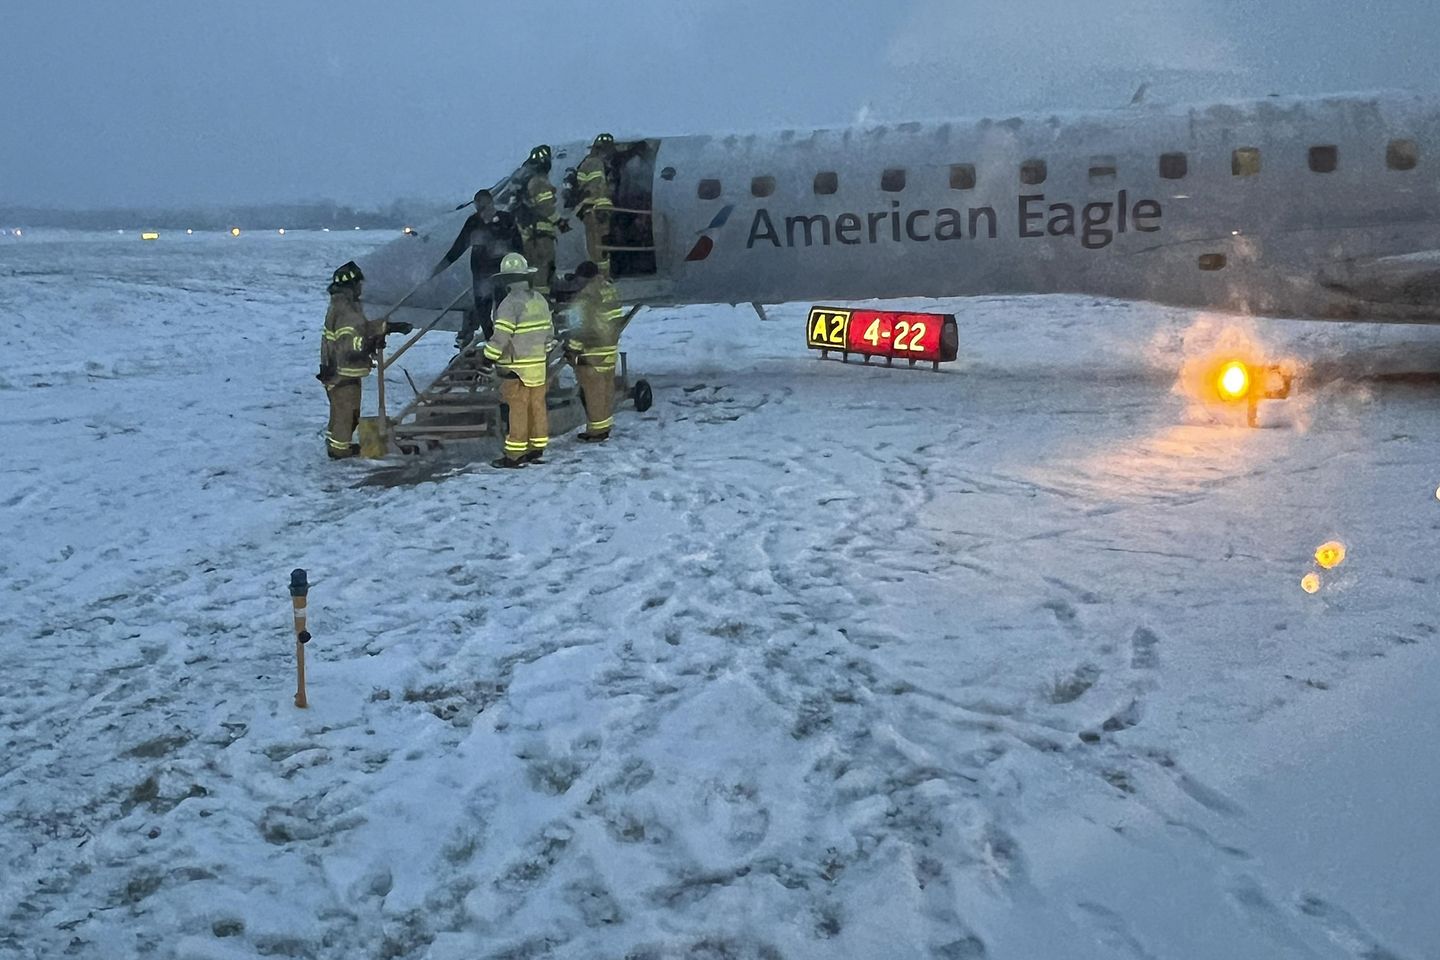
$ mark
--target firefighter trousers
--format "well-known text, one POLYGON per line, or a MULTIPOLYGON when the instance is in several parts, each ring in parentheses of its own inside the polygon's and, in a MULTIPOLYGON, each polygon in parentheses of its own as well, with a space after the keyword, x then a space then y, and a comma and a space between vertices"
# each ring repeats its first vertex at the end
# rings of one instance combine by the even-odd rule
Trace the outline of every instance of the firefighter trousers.
POLYGON ((592 208, 583 215, 586 233, 587 257, 597 265, 602 275, 609 278, 611 268, 609 251, 605 249, 610 218, 608 208, 592 208))
POLYGON ((554 234, 538 233, 531 233, 524 238, 524 254, 529 265, 536 269, 532 285, 535 290, 549 296, 554 271, 556 240, 554 234))
POLYGON ((611 430, 614 420, 613 414, 615 375, 613 367, 603 368, 579 362, 575 367, 577 380, 583 393, 587 422, 586 432, 591 435, 607 433, 611 430))
POLYGON ((350 452, 351 439, 359 423, 361 404, 361 380, 353 378, 344 378, 325 384, 330 409, 330 413, 326 436, 329 455, 333 457, 348 456, 350 452))
POLYGON ((531 451, 543 451, 548 444, 548 415, 546 407, 547 385, 527 386, 517 377, 504 377, 501 382, 501 399, 508 406, 509 428, 504 443, 504 456, 511 461, 516 460, 531 451))

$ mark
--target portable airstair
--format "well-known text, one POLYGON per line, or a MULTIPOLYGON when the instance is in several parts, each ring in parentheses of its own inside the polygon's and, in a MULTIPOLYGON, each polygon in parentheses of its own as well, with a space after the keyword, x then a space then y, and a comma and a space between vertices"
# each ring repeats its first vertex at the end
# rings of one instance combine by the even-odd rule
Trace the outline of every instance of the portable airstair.
MULTIPOLYGON (((507 430, 507 412, 500 395, 500 380, 493 365, 483 360, 483 343, 473 342, 458 352, 428 386, 421 390, 407 372, 401 368, 415 395, 393 418, 387 413, 385 374, 407 350, 438 325, 447 312, 470 295, 466 293, 447 306, 427 326, 417 331, 391 356, 378 355, 378 424, 385 450, 414 454, 444 446, 448 442, 500 439, 507 430)), ((584 421, 583 398, 573 376, 568 376, 561 338, 556 339, 547 361, 548 378, 547 403, 551 435, 560 435, 579 427, 584 421)), ((641 413, 652 403, 651 386, 644 380, 629 384, 627 354, 621 351, 615 396, 631 398, 641 413)), ((627 321, 641 308, 633 306, 627 321)))

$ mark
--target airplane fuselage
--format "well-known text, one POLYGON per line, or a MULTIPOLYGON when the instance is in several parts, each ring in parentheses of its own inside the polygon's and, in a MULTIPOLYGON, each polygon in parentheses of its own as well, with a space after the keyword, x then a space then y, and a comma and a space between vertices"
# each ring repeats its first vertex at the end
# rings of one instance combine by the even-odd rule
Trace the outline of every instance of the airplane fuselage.
MULTIPOLYGON (((651 222, 642 267, 618 274, 625 299, 654 304, 816 301, 1020 294, 1075 293, 1267 315, 1394 322, 1440 322, 1440 101, 1410 94, 1279 99, 1195 107, 1137 107, 1103 113, 910 123, 847 129, 636 140, 628 203, 651 222)), ((585 257, 582 230, 562 236, 558 261, 566 270, 585 257)), ((404 238, 371 255, 376 265, 405 261, 404 238)), ((583 158, 584 145, 565 145, 555 150, 557 172, 583 158)), ((452 239, 464 213, 429 228, 443 244, 452 239)), ((409 290, 413 269, 386 287, 409 290)), ((416 297, 442 306, 444 293, 416 297)))

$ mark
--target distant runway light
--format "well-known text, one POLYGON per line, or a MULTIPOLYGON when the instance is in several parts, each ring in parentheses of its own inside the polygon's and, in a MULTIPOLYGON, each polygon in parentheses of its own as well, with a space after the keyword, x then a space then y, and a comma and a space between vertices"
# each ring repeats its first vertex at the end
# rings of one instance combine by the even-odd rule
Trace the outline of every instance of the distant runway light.
POLYGON ((241 231, 239 227, 232 227, 229 234, 233 237, 238 237, 241 235, 241 231))
POLYGON ((193 229, 189 228, 187 228, 186 233, 188 235, 193 235, 193 229))
POLYGON ((1334 568, 1342 563, 1346 556, 1346 547, 1340 541, 1329 541, 1316 549, 1314 556, 1316 561, 1322 568, 1329 570, 1334 568))
POLYGON ((1303 590, 1309 594, 1314 594, 1320 589, 1321 583, 1319 576, 1313 572, 1305 575, 1301 581, 1301 586, 1303 590))
POLYGON ((279 228, 278 230, 278 234, 283 236, 286 232, 285 228, 279 228))

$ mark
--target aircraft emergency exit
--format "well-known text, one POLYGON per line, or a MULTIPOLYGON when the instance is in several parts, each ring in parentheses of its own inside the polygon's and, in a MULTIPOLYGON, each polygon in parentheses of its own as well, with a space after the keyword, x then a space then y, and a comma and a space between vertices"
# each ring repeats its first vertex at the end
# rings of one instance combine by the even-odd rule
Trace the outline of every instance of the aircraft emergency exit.
MULTIPOLYGON (((619 293, 629 303, 663 305, 1070 293, 1296 318, 1440 323, 1440 100, 1406 93, 1260 100, 1199 106, 1138 106, 1108 112, 908 123, 825 130, 620 140, 610 172, 616 210, 607 240, 619 293)), ((359 258, 368 280, 364 299, 383 309, 413 290, 405 305, 433 311, 452 303, 471 283, 464 266, 425 280, 465 219, 463 210, 359 258)), ((561 235, 556 266, 566 273, 585 257, 583 229, 561 235)), ((584 158, 588 143, 555 147, 553 181, 584 158)), ((508 177, 497 187, 502 205, 510 188, 508 177)))

